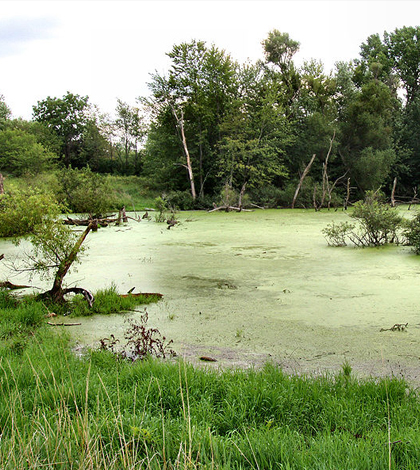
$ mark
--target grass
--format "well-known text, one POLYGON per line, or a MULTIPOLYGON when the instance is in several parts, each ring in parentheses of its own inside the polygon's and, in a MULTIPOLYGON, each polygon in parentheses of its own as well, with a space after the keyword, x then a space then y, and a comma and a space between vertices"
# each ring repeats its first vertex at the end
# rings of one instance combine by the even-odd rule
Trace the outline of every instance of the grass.
POLYGON ((268 364, 261 370, 207 370, 196 368, 179 360, 164 361, 152 358, 135 362, 123 361, 108 351, 91 350, 81 358, 73 354, 69 338, 62 332, 44 327, 43 316, 32 301, 19 303, 3 292, 0 297, 1 330, 0 383, 0 427, 1 439, 0 468, 4 470, 38 468, 69 469, 282 469, 417 469, 420 461, 420 402, 416 393, 402 380, 394 378, 358 380, 353 376, 350 365, 346 363, 339 374, 316 377, 287 376, 275 364, 268 364), (18 336, 27 338, 20 350, 6 348, 7 343, 18 336), (388 452, 388 423, 391 427, 391 461, 388 452), (4 334, 3 320, 11 316, 8 333, 4 334))

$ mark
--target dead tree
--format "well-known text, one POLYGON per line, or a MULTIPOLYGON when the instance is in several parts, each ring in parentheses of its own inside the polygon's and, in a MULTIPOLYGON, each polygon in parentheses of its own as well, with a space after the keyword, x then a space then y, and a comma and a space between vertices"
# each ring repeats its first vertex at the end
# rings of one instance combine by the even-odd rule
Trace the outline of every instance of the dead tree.
POLYGON ((316 153, 315 155, 314 153, 309 163, 305 169, 301 176, 297 187, 294 195, 291 208, 294 209, 296 200, 304 180, 308 173, 316 157, 316 153))
POLYGON ((181 139, 186 160, 186 165, 182 165, 187 169, 191 190, 191 194, 194 201, 196 198, 196 192, 194 180, 193 172, 189 150, 187 144, 185 133, 184 124, 184 119, 183 110, 181 110, 181 115, 179 116, 176 110, 174 104, 170 103, 171 109, 177 123, 177 127, 179 128, 181 135, 181 139))
POLYGON ((391 207, 395 207, 396 206, 395 195, 396 188, 397 182, 397 177, 395 177, 393 183, 393 185, 391 195, 391 207))

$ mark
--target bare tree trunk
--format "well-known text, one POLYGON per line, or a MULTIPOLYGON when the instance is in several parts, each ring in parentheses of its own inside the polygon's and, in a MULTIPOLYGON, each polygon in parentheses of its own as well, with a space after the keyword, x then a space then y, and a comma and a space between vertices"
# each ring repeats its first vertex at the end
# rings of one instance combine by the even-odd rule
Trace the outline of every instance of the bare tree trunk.
POLYGON ((348 208, 349 201, 350 197, 350 178, 347 179, 346 193, 346 197, 344 205, 344 210, 347 210, 348 208))
POLYGON ((3 194, 4 194, 4 178, 2 174, 0 172, 0 195, 3 194))
POLYGON ((186 164, 185 166, 187 170, 191 188, 191 194, 194 201, 196 198, 196 192, 194 180, 192 167, 191 160, 187 144, 184 127, 183 111, 181 111, 181 117, 179 117, 173 105, 171 105, 172 111, 176 120, 181 133, 181 138, 184 151, 186 159, 186 164))
POLYGON ((396 205, 395 197, 395 193, 397 182, 397 177, 394 178, 394 180, 391 195, 391 207, 395 207, 396 205))
POLYGON ((325 200, 325 198, 328 191, 328 194, 330 189, 329 185, 329 181, 327 169, 328 165, 328 161, 331 153, 333 144, 335 137, 335 129, 332 137, 330 141, 330 144, 328 152, 325 161, 323 165, 322 182, 322 195, 320 204, 318 210, 319 210, 323 207, 325 200))
POLYGON ((294 208, 296 200, 300 190, 303 183, 304 178, 306 177, 316 157, 316 153, 315 155, 314 153, 309 163, 301 176, 293 198, 292 205, 292 209, 294 208))
POLYGON ((242 187, 240 192, 239 197, 238 206, 241 211, 242 209, 242 200, 245 193, 247 182, 245 182, 242 187))

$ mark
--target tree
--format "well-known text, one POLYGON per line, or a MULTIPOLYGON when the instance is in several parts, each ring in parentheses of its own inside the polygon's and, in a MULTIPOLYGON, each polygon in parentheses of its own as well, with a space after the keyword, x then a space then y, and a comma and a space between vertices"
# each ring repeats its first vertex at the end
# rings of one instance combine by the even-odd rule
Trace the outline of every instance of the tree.
POLYGON ((60 156, 63 156, 63 163, 67 166, 72 165, 77 167, 86 165, 86 161, 81 161, 80 154, 83 144, 83 139, 87 131, 89 124, 92 124, 92 119, 90 115, 90 108, 88 96, 84 97, 67 92, 62 98, 54 98, 48 97, 44 100, 38 102, 36 106, 33 106, 33 117, 35 121, 42 123, 59 139, 60 145, 60 156))
POLYGON ((6 129, 0 132, 0 172, 4 172, 9 173, 15 176, 21 176, 25 174, 36 174, 44 171, 52 166, 56 156, 45 148, 42 144, 38 143, 34 135, 19 129, 6 129))
MULTIPOLYGON (((220 125, 229 107, 235 88, 235 65, 227 54, 213 46, 209 48, 201 40, 174 46, 168 55, 172 60, 172 66, 167 77, 155 73, 149 86, 153 96, 147 101, 153 112, 152 132, 149 136, 147 148, 155 147, 150 137, 160 140, 161 147, 158 154, 165 153, 169 158, 170 154, 163 146, 172 149, 176 138, 179 150, 172 157, 172 170, 174 177, 180 167, 186 170, 188 184, 193 198, 197 195, 204 196, 206 186, 213 190, 216 177, 216 167, 215 163, 221 134, 220 125)), ((148 160, 154 157, 147 153, 148 160)))
POLYGON ((276 179, 287 177, 287 172, 284 161, 286 150, 290 144, 290 130, 289 123, 282 109, 277 102, 278 91, 276 83, 269 82, 262 66, 258 64, 254 66, 246 66, 239 70, 238 77, 239 86, 237 95, 229 110, 221 127, 222 136, 218 161, 219 169, 219 175, 227 186, 243 194, 246 188, 251 189, 257 189, 267 184, 271 184, 276 179))
POLYGON ((130 106, 130 105, 118 99, 116 111, 117 117, 114 122, 114 127, 116 132, 116 136, 118 140, 116 147, 117 153, 120 159, 121 167, 126 175, 130 173, 130 160, 133 156, 134 164, 134 173, 138 174, 140 170, 139 151, 139 146, 145 135, 145 126, 139 108, 130 106))
POLYGON ((0 130, 4 129, 5 126, 7 121, 11 119, 12 114, 10 109, 6 103, 5 100, 4 96, 0 94, 0 130))

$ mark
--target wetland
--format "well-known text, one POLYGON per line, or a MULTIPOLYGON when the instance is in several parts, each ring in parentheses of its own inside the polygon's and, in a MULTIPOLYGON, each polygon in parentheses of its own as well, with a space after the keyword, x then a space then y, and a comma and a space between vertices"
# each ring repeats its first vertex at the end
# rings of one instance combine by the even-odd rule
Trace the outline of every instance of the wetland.
MULTIPOLYGON (((415 383, 420 383, 420 324, 417 297, 417 289, 420 279, 420 258, 405 246, 388 246, 379 248, 329 247, 320 231, 329 223, 347 220, 346 212, 295 210, 259 210, 252 212, 230 213, 183 212, 178 214, 179 224, 171 229, 154 221, 131 222, 122 228, 104 228, 88 236, 88 251, 80 266, 67 279, 67 283, 81 285, 93 291, 115 284, 119 292, 124 293, 134 287, 137 292, 158 292, 163 294, 163 301, 147 306, 150 324, 174 341, 173 348, 189 361, 198 364, 200 356, 209 356, 218 360, 207 367, 246 367, 271 362, 281 365, 284 371, 292 373, 321 373, 338 370, 347 361, 358 375, 400 375, 415 383), (405 331, 382 331, 397 323, 409 323, 405 331)), ((68 330, 80 347, 95 347, 100 339, 111 334, 122 335, 126 327, 126 319, 142 313, 130 312, 126 314, 84 317, 80 319, 81 325, 68 330)), ((0 252, 9 256, 22 250, 3 239, 0 243, 0 252)), ((42 285, 41 281, 33 280, 34 285, 42 285)))

